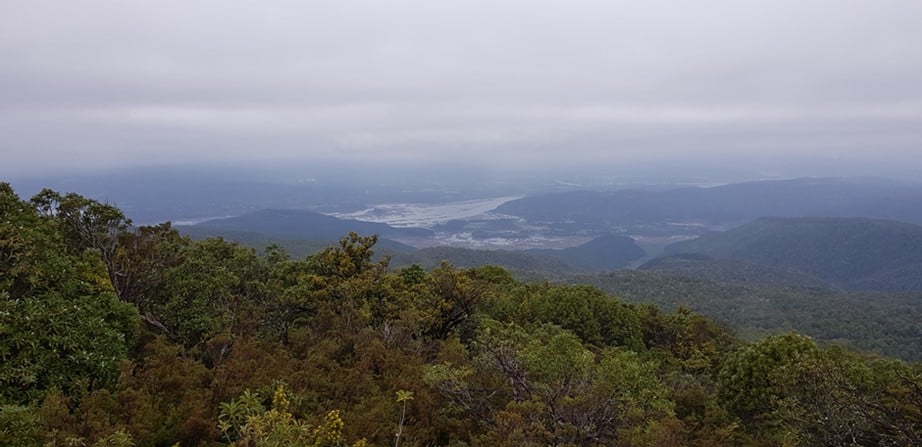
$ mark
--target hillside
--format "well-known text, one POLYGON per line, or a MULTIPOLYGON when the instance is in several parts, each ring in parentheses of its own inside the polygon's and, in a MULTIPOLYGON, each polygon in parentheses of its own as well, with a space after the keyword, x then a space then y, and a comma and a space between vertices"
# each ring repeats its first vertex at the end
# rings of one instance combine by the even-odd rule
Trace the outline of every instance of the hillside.
POLYGON ((540 249, 526 250, 530 253, 545 255, 563 261, 578 271, 589 272, 597 272, 608 271, 627 266, 630 262, 643 258, 646 254, 644 250, 638 246, 632 238, 608 234, 598 237, 578 246, 562 249, 540 249))
POLYGON ((714 280, 684 273, 656 271, 622 270, 610 274, 598 275, 573 275, 561 281, 568 283, 592 285, 629 302, 654 304, 665 309, 687 308, 727 325, 748 339, 795 330, 823 342, 848 346, 856 349, 873 351, 910 360, 922 360, 922 327, 918 324, 922 319, 922 293, 888 294, 851 293, 822 288, 751 285, 714 280))
POLYGON ((877 290, 898 291, 921 290, 917 274, 922 264, 922 226, 892 221, 846 218, 815 218, 765 218, 727 231, 708 234, 696 239, 677 243, 666 247, 666 254, 697 253, 720 259, 734 259, 782 269, 795 269, 842 287, 857 290, 877 290))
POLYGON ((474 267, 484 265, 495 265, 520 273, 535 273, 550 277, 554 277, 569 273, 591 273, 609 271, 626 266, 632 261, 642 258, 646 254, 631 238, 623 236, 605 235, 594 239, 578 246, 564 249, 496 250, 482 250, 443 246, 422 249, 411 252, 395 253, 391 260, 392 265, 399 266, 418 264, 427 268, 435 267, 442 261, 446 261, 453 265, 464 267, 474 267))
POLYGON ((707 255, 682 253, 674 255, 658 257, 639 266, 638 270, 680 274, 686 276, 734 284, 778 287, 833 288, 830 284, 815 277, 796 270, 778 268, 742 261, 730 259, 715 259, 707 255))
MULTIPOLYGON (((284 249, 292 258, 301 259, 318 252, 330 245, 334 240, 312 240, 292 239, 281 236, 273 236, 261 233, 229 230, 210 227, 190 226, 180 226, 176 228, 184 235, 188 236, 194 240, 202 240, 217 237, 236 242, 243 246, 262 251, 269 245, 277 245, 284 249)), ((391 255, 397 253, 405 253, 415 251, 414 247, 391 240, 382 238, 377 241, 375 255, 391 255)))
POLYGON ((432 231, 416 228, 396 228, 386 224, 354 220, 342 219, 307 210, 261 210, 235 217, 209 220, 192 226, 198 230, 211 231, 230 231, 248 233, 257 233, 276 238, 295 240, 324 241, 334 241, 350 232, 365 234, 377 234, 383 238, 398 237, 420 237, 431 236, 432 231))

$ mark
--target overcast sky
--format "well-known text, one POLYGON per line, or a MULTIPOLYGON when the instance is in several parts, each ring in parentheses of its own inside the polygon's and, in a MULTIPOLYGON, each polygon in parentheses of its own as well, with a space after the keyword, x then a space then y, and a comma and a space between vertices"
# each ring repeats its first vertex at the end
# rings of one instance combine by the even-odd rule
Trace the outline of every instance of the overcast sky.
POLYGON ((591 164, 758 157, 803 157, 922 166, 922 0, 737 1, 487 0, 352 1, 0 0, 0 174, 174 162, 341 159, 378 159, 507 164, 548 165, 574 160, 591 164))

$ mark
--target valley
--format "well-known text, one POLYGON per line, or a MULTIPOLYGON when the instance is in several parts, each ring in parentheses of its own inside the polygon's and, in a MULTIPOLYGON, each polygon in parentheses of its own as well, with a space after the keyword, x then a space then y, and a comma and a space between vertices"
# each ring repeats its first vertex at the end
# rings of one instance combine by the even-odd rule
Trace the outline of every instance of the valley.
POLYGON ((392 270, 420 264, 425 269, 437 268, 443 261, 463 269, 496 264, 522 280, 591 285, 635 303, 654 303, 670 310, 685 306, 752 337, 794 329, 826 342, 911 359, 922 358, 922 327, 919 272, 922 265, 922 229, 917 205, 922 204, 922 187, 916 184, 866 179, 796 179, 698 187, 681 186, 672 189, 556 192, 439 202, 384 202, 338 211, 262 211, 177 228, 197 238, 220 236, 259 249, 275 242, 297 257, 308 256, 350 231, 381 236, 377 253, 388 258, 392 270), (885 220, 897 216, 905 221, 885 220))

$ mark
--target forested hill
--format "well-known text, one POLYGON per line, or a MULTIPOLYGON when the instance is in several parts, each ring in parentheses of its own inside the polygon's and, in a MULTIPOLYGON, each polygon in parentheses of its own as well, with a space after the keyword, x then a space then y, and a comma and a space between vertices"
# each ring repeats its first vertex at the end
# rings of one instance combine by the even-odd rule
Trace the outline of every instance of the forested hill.
POLYGON ((698 267, 680 270, 622 270, 602 275, 575 275, 564 278, 566 283, 591 285, 630 302, 654 304, 665 309, 689 308, 733 328, 747 338, 752 338, 794 330, 824 342, 916 361, 922 360, 922 292, 897 294, 850 292, 817 286, 815 281, 753 266, 748 274, 741 274, 739 270, 724 271, 710 263, 711 269, 698 267), (773 278, 783 282, 772 283, 773 278))
POLYGON ((817 344, 810 338, 791 332, 743 342, 722 326, 683 308, 673 313, 650 305, 629 304, 588 285, 522 284, 498 267, 460 269, 444 264, 428 272, 417 265, 394 271, 373 256, 377 237, 353 234, 305 259, 293 259, 276 246, 264 254, 218 238, 194 241, 167 224, 136 227, 116 208, 76 195, 44 191, 29 201, 20 199, 8 184, 0 183, 0 446, 298 446, 329 447, 450 445, 515 446, 639 446, 918 445, 922 424, 922 366, 817 344))
POLYGON ((694 253, 682 253, 673 255, 663 256, 651 260, 638 267, 638 270, 674 273, 689 277, 694 277, 734 284, 776 287, 791 287, 821 289, 834 289, 832 285, 816 277, 800 271, 788 268, 780 268, 733 259, 716 259, 706 255, 694 253))
POLYGON ((806 216, 867 217, 922 223, 922 185, 873 179, 835 179, 829 178, 750 182, 703 188, 694 187, 660 191, 629 190, 608 192, 571 192, 537 195, 508 202, 497 208, 496 212, 517 216, 533 222, 570 222, 577 226, 606 229, 621 225, 650 224, 668 222, 698 222, 712 224, 747 222, 762 216, 798 217, 806 216))
POLYGON ((353 232, 364 234, 377 234, 382 237, 408 237, 431 236, 431 230, 416 228, 397 228, 386 224, 338 218, 307 210, 261 210, 234 217, 204 221, 194 226, 197 231, 207 231, 211 230, 224 231, 252 232, 274 237, 315 241, 334 241, 346 234, 353 232))
POLYGON ((646 253, 631 237, 608 234, 600 236, 581 245, 564 249, 541 249, 529 250, 529 252, 546 255, 562 260, 578 271, 589 272, 599 272, 612 270, 625 267, 634 261, 644 257, 646 253))
POLYGON ((708 234, 692 240, 680 242, 666 247, 666 253, 698 253, 721 259, 735 259, 783 269, 795 269, 848 289, 899 291, 922 290, 922 228, 917 225, 885 220, 834 218, 763 218, 753 222, 727 231, 708 234))

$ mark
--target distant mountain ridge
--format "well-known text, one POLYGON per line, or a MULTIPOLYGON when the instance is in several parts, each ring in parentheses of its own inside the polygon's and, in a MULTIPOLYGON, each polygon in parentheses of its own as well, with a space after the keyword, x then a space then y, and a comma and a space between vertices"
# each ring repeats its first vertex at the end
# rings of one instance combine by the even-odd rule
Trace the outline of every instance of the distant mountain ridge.
POLYGON ((498 207, 495 212, 516 216, 534 222, 555 223, 561 227, 584 227, 604 230, 619 226, 671 222, 698 222, 708 224, 739 224, 764 216, 794 217, 811 216, 834 217, 863 217, 895 220, 922 224, 922 184, 867 178, 821 178, 748 182, 712 187, 688 187, 662 191, 628 190, 605 192, 579 191, 536 195, 510 201, 498 207))
POLYGON ((900 291, 922 290, 919 274, 922 270, 922 227, 912 224, 878 219, 809 217, 811 218, 763 218, 730 230, 708 234, 696 239, 677 243, 666 247, 666 254, 695 253, 719 259, 734 259, 782 269, 794 269, 848 289, 857 290, 900 291))
POLYGON ((306 210, 263 210, 235 217, 210 220, 191 226, 178 227, 182 232, 197 237, 219 236, 257 246, 272 242, 295 248, 299 255, 306 251, 319 249, 327 243, 336 241, 350 232, 379 235, 382 239, 380 246, 382 253, 393 256, 392 264, 398 266, 416 263, 432 268, 444 260, 458 266, 469 267, 487 264, 502 266, 513 270, 557 274, 576 272, 600 272, 621 268, 647 254, 629 236, 603 235, 578 246, 562 249, 496 250, 479 250, 444 246, 417 250, 412 247, 388 240, 394 238, 432 237, 433 231, 421 228, 397 228, 386 224, 338 218, 306 210))
POLYGON ((235 217, 209 220, 193 226, 198 230, 215 230, 258 233, 281 238, 320 241, 335 241, 352 231, 361 234, 377 234, 383 238, 404 237, 427 237, 433 234, 431 230, 419 228, 397 228, 386 224, 338 218, 312 211, 287 209, 289 210, 264 210, 252 212, 235 217))

